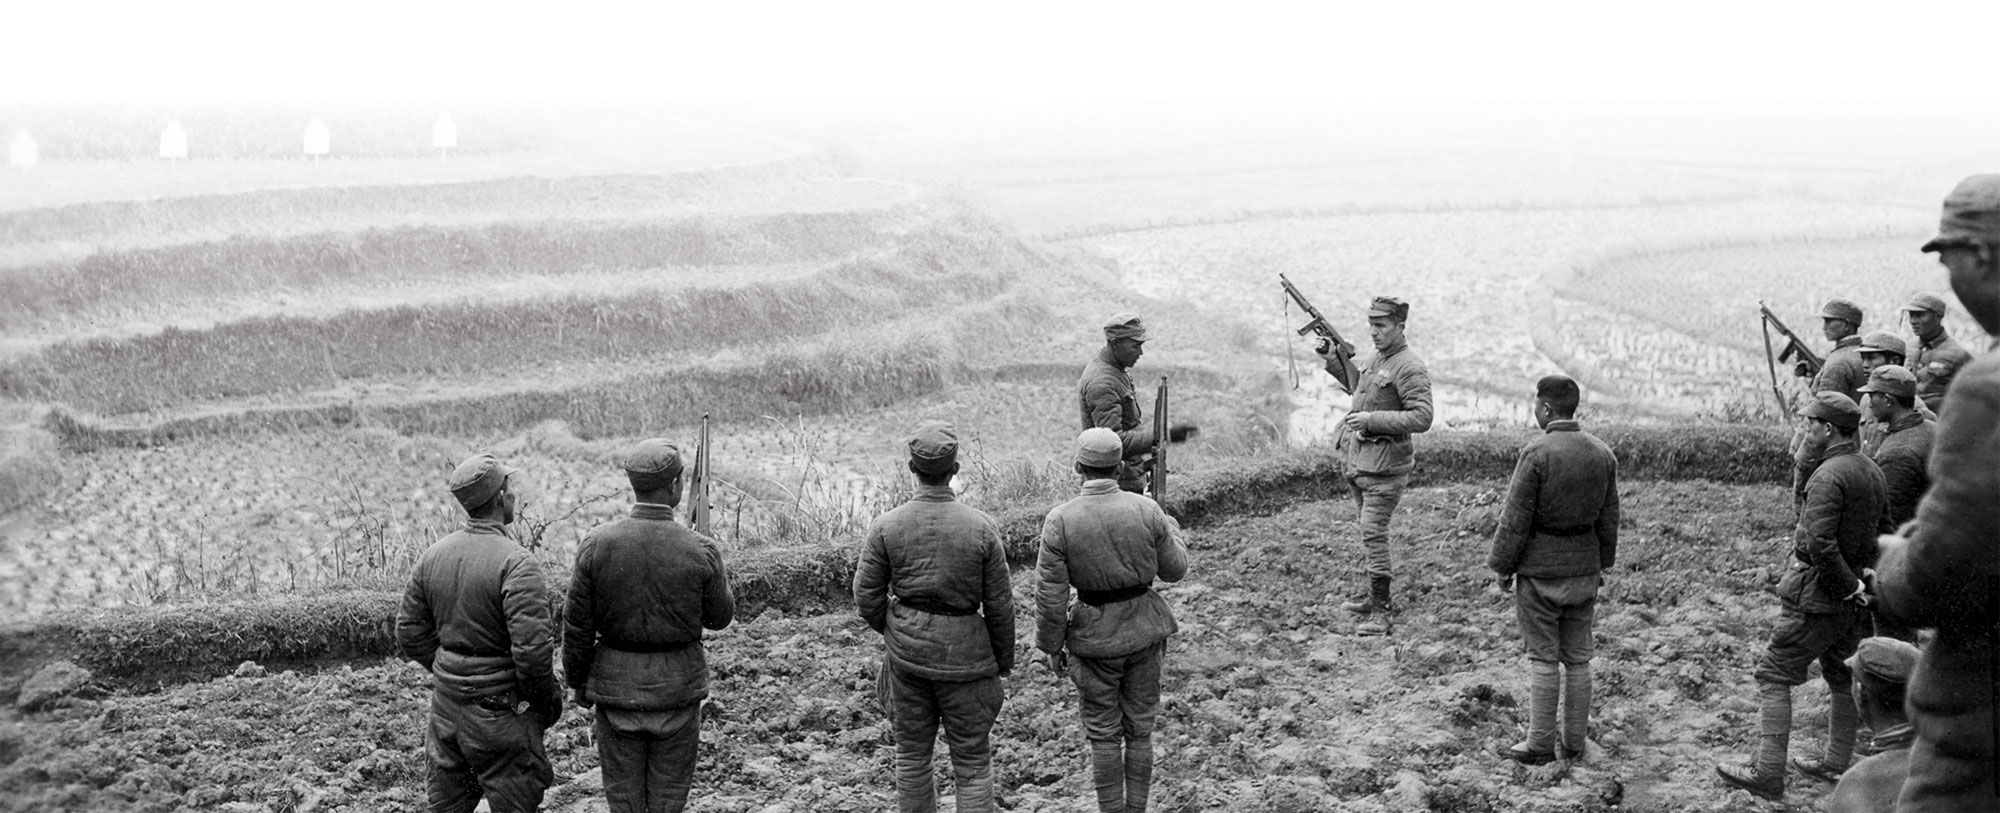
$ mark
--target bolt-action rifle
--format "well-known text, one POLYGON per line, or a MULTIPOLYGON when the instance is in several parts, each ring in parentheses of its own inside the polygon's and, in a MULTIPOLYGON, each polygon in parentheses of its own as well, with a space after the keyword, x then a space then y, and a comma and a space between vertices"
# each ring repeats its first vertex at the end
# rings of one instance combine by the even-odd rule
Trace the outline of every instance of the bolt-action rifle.
POLYGON ((705 412, 698 438, 692 474, 689 479, 688 496, 688 519, 690 527, 699 534, 709 535, 711 527, 710 517, 711 509, 709 495, 710 479, 710 417, 705 412))
POLYGON ((1353 361, 1355 346, 1342 338, 1324 317, 1281 272, 1280 277, 1282 287, 1287 294, 1311 319, 1307 324, 1297 329, 1297 334, 1303 336, 1310 332, 1316 334, 1327 347, 1331 359, 1329 368, 1344 392, 1351 394, 1360 377, 1360 372, 1353 361))
POLYGON ((1154 500, 1163 504, 1168 470, 1167 463, 1167 449, 1172 433, 1168 420, 1168 382, 1166 376, 1162 374, 1157 392, 1153 418, 1153 431, 1154 443, 1150 474, 1150 491, 1154 500))

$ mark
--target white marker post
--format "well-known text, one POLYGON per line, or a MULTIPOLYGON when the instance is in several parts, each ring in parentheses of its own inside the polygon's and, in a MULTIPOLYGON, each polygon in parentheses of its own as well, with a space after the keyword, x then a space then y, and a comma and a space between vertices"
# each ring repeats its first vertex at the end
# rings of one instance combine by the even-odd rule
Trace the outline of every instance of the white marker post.
POLYGON ((330 131, 321 119, 314 119, 305 128, 303 140, 304 152, 316 161, 330 152, 330 131))
POLYGON ((448 158, 448 150, 457 147, 457 128, 451 116, 447 113, 441 113, 433 125, 432 139, 433 145, 440 153, 441 159, 448 158))
POLYGON ((9 164, 18 167, 31 167, 36 165, 39 159, 38 145, 26 131, 17 131, 9 149, 9 164))
POLYGON ((186 160, 188 154, 188 139, 187 134, 178 120, 170 120, 160 136, 159 156, 163 159, 174 161, 186 160))

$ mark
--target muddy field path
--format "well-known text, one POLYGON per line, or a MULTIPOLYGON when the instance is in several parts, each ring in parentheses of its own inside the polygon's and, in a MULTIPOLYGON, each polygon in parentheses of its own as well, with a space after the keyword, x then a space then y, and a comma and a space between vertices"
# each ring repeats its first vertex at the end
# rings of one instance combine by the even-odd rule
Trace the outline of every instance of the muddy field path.
MULTIPOLYGON (((1401 510, 1396 537, 1403 608, 1392 638, 1360 638, 1335 603, 1352 587, 1353 509, 1345 500, 1301 503, 1273 516, 1227 518, 1189 530, 1193 563, 1186 581, 1159 587, 1182 624, 1168 651, 1153 809, 1167 811, 1725 811, 1750 809, 1748 799, 1718 787, 1711 765, 1746 749, 1755 717, 1748 670, 1777 611, 1761 579, 1780 559, 1784 495, 1778 486, 1628 482, 1621 558, 1601 595, 1590 755, 1573 765, 1523 769, 1491 753, 1521 736, 1526 680, 1510 602, 1493 588, 1483 563, 1501 482, 1415 489, 1401 510)), ((421 722, 428 677, 410 664, 385 661, 376 666, 223 678, 146 695, 116 694, 25 717, 6 726, 0 786, 13 809, 167 810, 181 805, 414 811, 421 799, 421 722)), ((890 789, 886 728, 873 693, 880 641, 843 605, 815 615, 766 613, 708 637, 714 677, 694 806, 698 811, 838 811, 882 809, 890 789)), ((1034 576, 1024 570, 1015 580, 1020 652, 995 733, 999 787, 1011 810, 1088 811, 1089 779, 1072 687, 1038 663, 1032 648, 1034 576)), ((548 809, 573 813, 603 809, 588 718, 572 709, 548 735, 558 778, 548 809)), ((1825 710, 1825 691, 1810 685, 1799 692, 1795 749, 1813 748, 1825 710)), ((1764 810, 1816 810, 1827 786, 1798 779, 1789 802, 1764 810)))

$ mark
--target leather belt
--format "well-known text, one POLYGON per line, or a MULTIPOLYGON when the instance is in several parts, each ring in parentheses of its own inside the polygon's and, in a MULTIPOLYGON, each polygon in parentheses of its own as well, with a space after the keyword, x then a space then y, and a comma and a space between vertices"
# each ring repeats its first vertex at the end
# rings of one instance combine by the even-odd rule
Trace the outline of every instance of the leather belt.
POLYGON ((1130 600, 1146 594, 1151 591, 1148 584, 1105 590, 1090 590, 1078 589, 1077 593, 1080 600, 1087 605, 1095 607, 1130 600))
POLYGON ((904 598, 898 597, 897 602, 902 605, 924 612, 937 615, 952 616, 967 616, 975 614, 975 609, 953 607, 934 600, 919 598, 904 598))
POLYGON ((512 653, 505 651, 486 651, 474 650, 469 648, 450 645, 444 645, 440 648, 448 652, 465 657, 510 657, 512 653))
POLYGON ((1595 525, 1576 525, 1559 527, 1541 526, 1534 527, 1534 532, 1539 535, 1554 537, 1573 537, 1588 534, 1595 530, 1595 525))

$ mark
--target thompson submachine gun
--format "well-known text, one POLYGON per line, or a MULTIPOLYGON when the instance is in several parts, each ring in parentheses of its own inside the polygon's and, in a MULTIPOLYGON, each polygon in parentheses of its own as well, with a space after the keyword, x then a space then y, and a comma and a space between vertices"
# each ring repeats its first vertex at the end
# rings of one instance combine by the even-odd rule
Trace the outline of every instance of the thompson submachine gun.
POLYGON ((1355 346, 1342 338, 1324 317, 1285 276, 1281 272, 1280 279, 1284 292, 1311 318, 1307 324, 1297 329, 1297 334, 1303 336, 1309 333, 1315 333, 1328 348, 1333 361, 1329 369, 1345 393, 1351 394, 1360 377, 1360 372, 1353 361, 1355 346))

